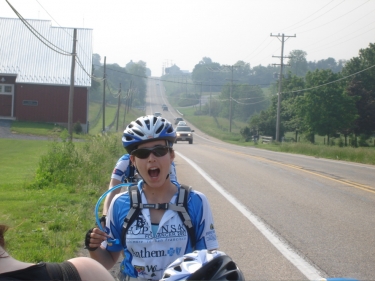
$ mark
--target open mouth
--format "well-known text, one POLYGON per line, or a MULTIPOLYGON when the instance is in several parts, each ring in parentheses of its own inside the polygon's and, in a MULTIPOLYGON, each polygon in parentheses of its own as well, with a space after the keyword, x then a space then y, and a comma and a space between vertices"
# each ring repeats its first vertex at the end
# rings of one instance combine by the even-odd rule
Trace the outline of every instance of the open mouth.
POLYGON ((158 168, 152 168, 148 170, 148 173, 151 178, 155 178, 159 176, 160 172, 160 169, 158 168))

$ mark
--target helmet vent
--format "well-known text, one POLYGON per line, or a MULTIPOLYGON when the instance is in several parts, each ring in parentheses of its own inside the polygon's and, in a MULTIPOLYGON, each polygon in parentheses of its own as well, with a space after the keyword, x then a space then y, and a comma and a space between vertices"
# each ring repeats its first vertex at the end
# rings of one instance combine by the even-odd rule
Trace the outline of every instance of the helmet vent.
POLYGON ((150 128, 150 120, 149 119, 145 119, 144 122, 146 125, 149 130, 150 128))
POLYGON ((161 132, 164 126, 164 124, 160 125, 162 126, 159 126, 155 133, 158 134, 161 132))
POLYGON ((142 132, 136 129, 133 129, 133 132, 139 136, 142 136, 143 138, 144 134, 142 132))

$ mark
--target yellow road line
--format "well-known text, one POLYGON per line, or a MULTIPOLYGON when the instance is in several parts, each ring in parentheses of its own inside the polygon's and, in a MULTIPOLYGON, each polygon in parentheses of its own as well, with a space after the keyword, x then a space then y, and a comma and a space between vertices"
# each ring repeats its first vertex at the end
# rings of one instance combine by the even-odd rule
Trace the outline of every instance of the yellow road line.
MULTIPOLYGON (((294 169, 301 171, 333 181, 340 183, 360 189, 366 191, 370 192, 375 194, 375 190, 372 187, 362 184, 343 179, 342 180, 333 178, 319 173, 307 170, 305 168, 291 164, 287 164, 268 159, 263 157, 250 155, 242 152, 234 151, 228 149, 215 147, 214 148, 221 150, 224 150, 228 152, 234 153, 246 156, 252 158, 260 160, 265 162, 269 162, 294 169)), ((214 147, 210 146, 208 147, 213 148, 214 147)))

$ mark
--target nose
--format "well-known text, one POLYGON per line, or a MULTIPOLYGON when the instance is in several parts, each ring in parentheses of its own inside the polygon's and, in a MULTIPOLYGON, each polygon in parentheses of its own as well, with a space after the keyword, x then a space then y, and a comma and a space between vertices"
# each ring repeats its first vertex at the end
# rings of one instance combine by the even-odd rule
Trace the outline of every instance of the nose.
POLYGON ((148 162, 152 162, 156 161, 156 156, 151 152, 148 158, 148 162))

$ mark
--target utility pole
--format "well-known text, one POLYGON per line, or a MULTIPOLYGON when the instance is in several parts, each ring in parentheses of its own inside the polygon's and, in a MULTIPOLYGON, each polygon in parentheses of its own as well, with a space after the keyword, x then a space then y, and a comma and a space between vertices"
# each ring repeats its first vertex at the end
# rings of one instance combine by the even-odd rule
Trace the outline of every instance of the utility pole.
POLYGON ((230 106, 229 115, 230 121, 229 126, 230 124, 229 128, 229 132, 231 132, 232 118, 232 96, 233 80, 233 64, 231 67, 231 79, 230 96, 230 106))
MULTIPOLYGON (((283 72, 283 66, 284 66, 283 62, 283 58, 291 58, 289 57, 283 57, 284 47, 284 42, 291 37, 296 37, 296 35, 292 36, 287 36, 283 34, 281 36, 281 41, 282 45, 281 50, 281 55, 280 60, 281 58, 280 69, 279 79, 278 92, 278 97, 277 112, 276 131, 276 139, 275 139, 278 143, 280 140, 280 112, 281 100, 281 96, 283 72)), ((279 40, 280 34, 276 35, 272 35, 272 33, 271 33, 270 37, 277 37, 279 40)), ((275 65, 279 65, 277 64, 272 64, 275 65)), ((278 56, 274 56, 272 57, 276 57, 278 56)))
POLYGON ((229 132, 231 132, 232 122, 232 97, 233 81, 234 81, 233 76, 233 71, 234 67, 241 67, 238 65, 239 66, 231 65, 224 65, 225 67, 229 67, 231 70, 231 77, 230 81, 231 79, 230 94, 230 100, 229 117, 229 132))
POLYGON ((72 141, 73 129, 73 107, 74 91, 74 87, 75 67, 76 47, 77 35, 77 29, 74 29, 73 40, 73 46, 72 57, 71 68, 70 87, 69 96, 68 115, 68 124, 69 140, 72 141))
POLYGON ((198 114, 201 114, 201 105, 202 91, 202 80, 200 83, 200 111, 199 109, 200 113, 198 114))
POLYGON ((130 93, 132 89, 131 90, 132 86, 132 81, 131 79, 130 85, 126 98, 124 109, 123 125, 123 129, 125 129, 125 120, 126 114, 128 110, 128 104, 130 104, 130 93))
POLYGON ((103 116, 102 129, 102 133, 106 132, 105 131, 105 95, 106 79, 106 55, 104 58, 104 64, 103 81, 103 101, 102 108, 103 116))
POLYGON ((120 100, 121 96, 121 82, 120 84, 118 96, 118 105, 117 110, 116 125, 116 132, 118 132, 118 126, 120 111, 120 102, 121 98, 120 100))
POLYGON ((209 116, 211 116, 211 103, 212 89, 211 90, 212 82, 212 72, 210 72, 210 79, 209 77, 210 83, 210 93, 209 108, 209 116))

